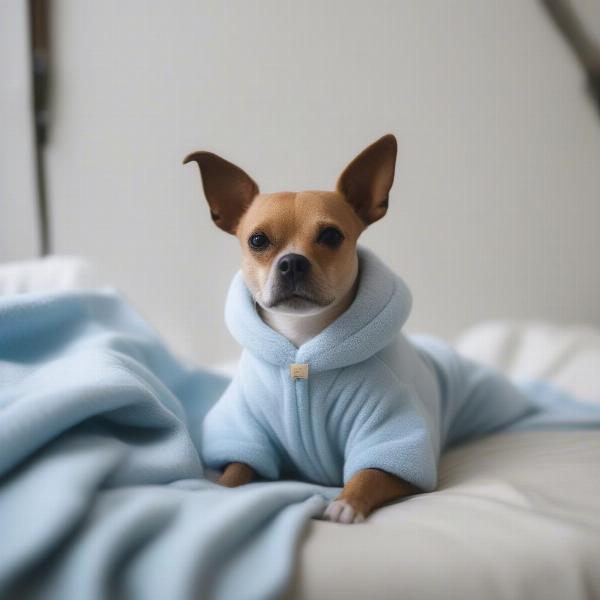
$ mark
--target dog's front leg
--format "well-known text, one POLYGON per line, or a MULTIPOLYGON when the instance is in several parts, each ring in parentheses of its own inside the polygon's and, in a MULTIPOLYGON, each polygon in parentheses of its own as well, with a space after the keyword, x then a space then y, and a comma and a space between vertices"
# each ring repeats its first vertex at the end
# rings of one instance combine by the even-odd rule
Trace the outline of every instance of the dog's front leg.
POLYGON ((342 523, 357 523, 365 520, 373 510, 390 501, 420 492, 417 488, 401 479, 382 470, 376 469, 365 469, 356 473, 344 487, 340 496, 330 503, 324 512, 324 518, 331 521, 342 523))
POLYGON ((218 484, 227 487, 237 487, 251 482, 255 476, 253 469, 244 463, 235 462, 229 464, 217 481, 218 484))

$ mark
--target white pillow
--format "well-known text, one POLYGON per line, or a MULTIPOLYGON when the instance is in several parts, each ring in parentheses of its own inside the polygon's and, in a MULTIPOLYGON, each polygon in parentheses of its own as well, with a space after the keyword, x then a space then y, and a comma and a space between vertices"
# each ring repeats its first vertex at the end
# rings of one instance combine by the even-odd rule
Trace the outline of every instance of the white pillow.
POLYGON ((33 292, 39 292, 96 287, 97 283, 95 273, 90 263, 80 257, 60 256, 50 256, 41 259, 19 262, 0 264, 0 296, 33 292))
POLYGON ((484 323, 476 326, 466 331, 457 341, 457 348, 465 356, 501 369, 513 377, 527 377, 545 379, 585 400, 600 402, 600 330, 591 326, 566 326, 535 322, 515 322, 507 321, 484 323))

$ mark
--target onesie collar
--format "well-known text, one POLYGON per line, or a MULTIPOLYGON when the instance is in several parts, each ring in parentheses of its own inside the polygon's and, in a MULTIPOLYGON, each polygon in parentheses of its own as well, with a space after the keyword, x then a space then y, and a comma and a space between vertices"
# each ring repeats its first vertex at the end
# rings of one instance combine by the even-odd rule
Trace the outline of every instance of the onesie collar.
POLYGON ((225 317, 228 328, 235 339, 256 357, 278 366, 285 367, 295 364, 308 364, 311 373, 344 367, 361 362, 369 358, 391 343, 408 318, 412 303, 412 296, 406 283, 369 250, 359 246, 358 250, 359 266, 359 283, 355 299, 348 309, 318 335, 297 348, 291 342, 268 326, 259 315, 253 298, 244 281, 241 271, 235 275, 228 293, 225 310, 225 317))

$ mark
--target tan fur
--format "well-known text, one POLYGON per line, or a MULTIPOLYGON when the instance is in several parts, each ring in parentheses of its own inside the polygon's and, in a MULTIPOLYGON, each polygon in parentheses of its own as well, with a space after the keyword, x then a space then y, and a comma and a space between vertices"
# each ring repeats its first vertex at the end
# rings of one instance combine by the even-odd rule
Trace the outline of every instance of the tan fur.
POLYGON ((366 518, 375 509, 389 502, 419 492, 417 488, 399 478, 379 469, 364 469, 355 474, 345 486, 338 499, 348 502, 355 509, 356 513, 366 518))
POLYGON ((353 286, 357 274, 358 262, 356 251, 356 242, 365 225, 357 216, 341 194, 334 192, 301 192, 297 193, 280 193, 257 196, 248 210, 243 216, 236 231, 242 250, 242 267, 247 285, 260 306, 265 306, 267 299, 265 295, 266 282, 273 269, 273 264, 283 255, 292 252, 306 256, 311 263, 313 287, 317 298, 328 305, 339 302, 353 286), (315 243, 319 231, 326 226, 336 226, 346 238, 339 249, 333 250, 315 243), (266 251, 257 254, 250 249, 246 240, 255 232, 264 232, 273 243, 266 251))
POLYGON ((254 471, 249 466, 242 463, 236 462, 228 465, 220 477, 216 482, 225 487, 237 487, 251 482, 255 477, 254 471))
MULTIPOLYGON (((259 313, 265 322, 298 346, 316 335, 346 310, 353 300, 358 279, 357 240, 366 227, 386 214, 388 206, 388 194, 393 182, 397 147, 395 137, 388 134, 364 150, 347 166, 338 180, 336 191, 313 191, 260 194, 257 184, 240 168, 212 153, 198 152, 189 155, 184 162, 196 161, 200 169, 205 194, 215 223, 224 230, 237 236, 242 250, 242 269, 246 283, 256 302, 259 313), (311 299, 308 306, 297 310, 272 303, 273 281, 278 275, 277 266, 279 259, 290 254, 302 255, 310 262, 309 278, 311 299), (326 227, 334 227, 342 233, 344 240, 338 247, 332 248, 317 242, 319 235, 326 227), (249 240, 258 233, 266 235, 270 242, 267 248, 258 252, 250 246, 249 240)), ((394 476, 378 469, 366 469, 359 472, 347 483, 336 503, 343 507, 344 516, 340 518, 338 509, 329 512, 330 518, 344 522, 356 522, 384 503, 414 493, 416 488, 394 476)), ((229 464, 218 482, 228 488, 245 484, 255 478, 253 470, 242 462, 229 464)))

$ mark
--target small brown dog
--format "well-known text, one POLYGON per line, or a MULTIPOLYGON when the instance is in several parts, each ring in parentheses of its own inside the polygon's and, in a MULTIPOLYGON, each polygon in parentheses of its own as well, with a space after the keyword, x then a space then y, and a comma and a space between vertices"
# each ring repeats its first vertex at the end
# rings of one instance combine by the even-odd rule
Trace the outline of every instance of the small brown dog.
MULTIPOLYGON (((267 324, 298 347, 317 335, 344 312, 354 300, 358 274, 357 240, 367 226, 383 217, 387 213, 389 192, 393 184, 397 149, 394 135, 386 135, 364 150, 348 165, 339 178, 336 191, 285 192, 261 194, 257 185, 243 170, 214 154, 207 152, 194 152, 183 163, 194 161, 199 165, 205 194, 213 220, 218 227, 238 237, 242 251, 242 270, 246 284, 253 296, 260 315, 267 324)), ((340 522, 359 522, 384 503, 417 492, 416 487, 380 469, 362 469, 348 481, 338 499, 328 507, 325 517, 340 522)), ((249 466, 235 461, 226 467, 218 483, 232 488, 250 482, 256 475, 249 466)))

